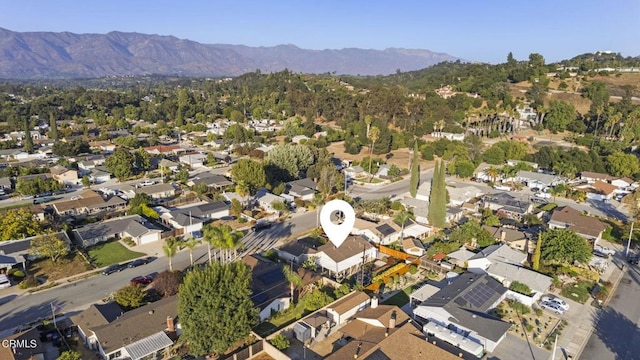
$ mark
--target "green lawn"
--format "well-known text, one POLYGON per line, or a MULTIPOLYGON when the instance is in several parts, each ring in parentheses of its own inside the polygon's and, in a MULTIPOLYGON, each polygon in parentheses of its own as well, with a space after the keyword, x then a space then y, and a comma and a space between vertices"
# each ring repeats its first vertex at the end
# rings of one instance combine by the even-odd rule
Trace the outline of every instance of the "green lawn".
POLYGON ((146 254, 131 251, 117 241, 113 241, 105 243, 99 244, 90 248, 88 251, 89 256, 93 263, 98 267, 108 266, 109 265, 122 262, 144 256, 146 254))
POLYGON ((305 306, 304 301, 299 301, 294 308, 274 316, 267 321, 260 324, 254 327, 253 331, 259 335, 265 337, 276 331, 278 329, 295 321, 300 319, 304 316, 311 312, 305 310, 305 306))
POLYGON ((593 286, 593 282, 585 280, 583 280, 576 283, 569 284, 564 287, 561 292, 561 295, 568 298, 583 304, 590 298, 591 290, 593 286))
POLYGON ((558 205, 555 203, 548 203, 540 207, 540 210, 545 211, 551 211, 557 207, 558 205))
POLYGON ((399 307, 401 307, 408 303, 410 299, 409 298, 410 293, 413 291, 413 287, 409 286, 396 294, 390 298, 383 302, 383 304, 390 305, 396 305, 399 307))

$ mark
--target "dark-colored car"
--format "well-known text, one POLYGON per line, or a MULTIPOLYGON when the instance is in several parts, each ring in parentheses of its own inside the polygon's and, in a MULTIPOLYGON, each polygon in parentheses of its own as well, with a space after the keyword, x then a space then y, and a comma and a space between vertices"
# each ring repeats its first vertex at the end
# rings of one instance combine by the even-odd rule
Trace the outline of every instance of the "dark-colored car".
POLYGON ((273 225, 272 224, 271 222, 259 222, 261 223, 256 223, 252 228, 253 231, 256 232, 265 229, 269 228, 273 225))
POLYGON ((605 253, 598 250, 593 250, 593 254, 599 257, 605 258, 609 258, 609 255, 605 253))
POLYGON ((627 262, 632 265, 636 265, 639 264, 640 258, 640 256, 638 255, 629 255, 627 259, 627 262))
POLYGON ((146 285, 150 284, 153 280, 154 279, 150 276, 147 275, 143 276, 138 276, 131 279, 131 284, 134 285, 146 285))
POLYGON ((115 265, 111 265, 104 269, 102 272, 103 275, 109 275, 116 272, 120 272, 122 270, 122 266, 118 264, 113 264, 115 265))
POLYGON ((127 264, 128 269, 129 268, 134 268, 143 265, 147 264, 149 262, 148 258, 144 258, 140 259, 137 259, 127 264))

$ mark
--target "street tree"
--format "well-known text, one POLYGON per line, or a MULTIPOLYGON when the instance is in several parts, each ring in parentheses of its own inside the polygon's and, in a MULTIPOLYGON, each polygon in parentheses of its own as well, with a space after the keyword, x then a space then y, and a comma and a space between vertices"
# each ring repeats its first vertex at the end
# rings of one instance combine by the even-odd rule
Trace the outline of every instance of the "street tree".
POLYGON ((225 264, 215 262, 202 269, 193 270, 186 275, 179 291, 178 314, 182 327, 181 339, 189 344, 190 353, 197 356, 213 353, 220 356, 233 344, 249 335, 253 326, 257 324, 258 318, 258 311, 250 298, 252 294, 251 279, 251 272, 248 266, 242 262, 234 262, 225 264))
POLYGON ((49 258, 55 264, 61 258, 65 256, 69 253, 69 244, 52 231, 49 230, 42 235, 35 238, 30 241, 30 247, 29 251, 31 255, 49 258))
POLYGON ((190 237, 185 243, 184 241, 184 246, 189 250, 190 260, 190 265, 192 268, 194 264, 193 259, 193 250, 203 242, 201 240, 194 237, 190 237))
POLYGON ((572 264, 575 262, 585 263, 591 258, 592 249, 587 240, 570 230, 566 229, 552 229, 542 233, 540 239, 542 240, 541 249, 541 259, 548 263, 565 263, 572 264))
POLYGON ((163 271, 155 278, 153 282, 153 286, 154 290, 164 297, 168 297, 177 294, 180 285, 182 281, 182 272, 178 271, 163 271))
POLYGON ((84 175, 82 178, 82 185, 86 188, 90 188, 91 184, 91 183, 90 179, 88 175, 84 175))
POLYGON ((178 242, 176 238, 172 237, 168 238, 163 246, 163 250, 166 256, 168 257, 169 261, 169 271, 173 271, 172 263, 172 259, 176 254, 178 250, 178 242))

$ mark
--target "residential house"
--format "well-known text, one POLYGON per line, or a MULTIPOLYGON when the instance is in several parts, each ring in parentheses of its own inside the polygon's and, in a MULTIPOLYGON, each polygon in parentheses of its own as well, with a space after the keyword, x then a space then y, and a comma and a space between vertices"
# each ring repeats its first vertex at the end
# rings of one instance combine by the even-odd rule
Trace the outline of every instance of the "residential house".
POLYGON ((482 346, 485 352, 493 352, 505 337, 511 325, 488 313, 504 300, 508 289, 486 274, 481 275, 468 272, 461 275, 413 310, 413 315, 429 322, 423 328, 424 332, 443 341, 451 343, 449 336, 455 335, 456 341, 451 344, 474 354, 482 353, 474 343, 482 346), (445 333, 440 332, 439 329, 447 329, 445 333))
POLYGON ((512 248, 527 253, 533 253, 536 240, 531 238, 530 234, 526 232, 506 227, 500 227, 484 225, 481 227, 488 232, 496 241, 507 244, 512 248))
POLYGON ((560 184, 565 183, 561 176, 547 174, 538 172, 526 171, 522 170, 517 173, 515 177, 516 181, 525 183, 527 187, 531 189, 534 188, 543 189, 549 187, 553 187, 560 184))
POLYGON ((522 218, 523 216, 532 212, 533 210, 533 204, 528 199, 518 198, 506 192, 500 192, 502 193, 486 195, 483 199, 483 204, 484 208, 488 208, 502 214, 518 218, 522 218))
MULTIPOLYGON (((263 258, 247 255, 241 260, 251 268, 252 278, 252 292, 251 299, 260 311, 259 318, 261 322, 265 321, 271 317, 273 313, 283 311, 289 308, 291 299, 290 288, 290 284, 285 277, 283 271, 283 266, 288 266, 288 264, 276 263, 263 258)), ((296 270, 302 281, 301 287, 307 286, 320 280, 322 278, 316 274, 301 267, 296 270)))
POLYGON ((112 175, 108 172, 102 171, 98 169, 92 169, 89 175, 89 179, 91 183, 98 184, 106 182, 110 180, 112 175))
POLYGON ((197 186, 201 184, 205 184, 209 189, 220 190, 226 189, 235 184, 226 177, 222 175, 207 173, 202 173, 191 179, 188 183, 189 186, 197 186))
POLYGON ((0 359, 7 360, 46 360, 47 349, 41 340, 40 331, 35 327, 33 327, 28 330, 22 331, 0 339, 0 359))
POLYGON ((411 197, 406 197, 398 201, 404 205, 406 209, 411 209, 415 217, 415 222, 423 224, 428 224, 428 208, 429 204, 428 201, 423 200, 415 199, 411 197))
POLYGON ((391 165, 387 164, 383 164, 379 166, 378 170, 375 175, 377 177, 388 177, 389 175, 389 170, 391 169, 391 165))
POLYGON ((158 168, 164 173, 174 173, 179 171, 179 163, 177 163, 168 159, 164 158, 162 158, 158 163, 158 168))
POLYGON ((602 201, 607 201, 613 198, 616 193, 618 189, 616 186, 599 180, 596 181, 585 186, 579 186, 575 187, 586 191, 586 195, 587 199, 602 201))
POLYGON ((549 229, 567 229, 575 232, 589 241, 595 244, 601 239, 603 231, 609 226, 594 217, 584 215, 577 210, 569 206, 555 208, 548 222, 549 229))
POLYGON ((105 140, 101 141, 93 141, 89 142, 90 149, 93 150, 97 150, 108 153, 113 153, 115 150, 117 146, 110 141, 108 140, 105 140))
POLYGON ((114 360, 125 359, 135 360, 156 358, 163 356, 167 349, 174 345, 175 340, 181 333, 180 325, 176 323, 177 316, 178 300, 176 295, 159 300, 125 313, 106 324, 95 326, 87 328, 94 334, 98 352, 102 358, 114 360))
POLYGON ((447 254, 449 259, 448 261, 457 266, 463 268, 467 269, 469 260, 477 254, 471 251, 470 251, 463 246, 461 248, 451 253, 447 254))
POLYGON ((452 224, 459 222, 463 217, 464 213, 465 213, 463 209, 459 208, 457 208, 447 207, 446 211, 445 220, 447 223, 452 224))
POLYGON ((435 132, 431 134, 432 137, 439 138, 443 138, 447 139, 451 141, 464 141, 466 135, 463 133, 457 133, 439 132, 435 132))
POLYGON ((624 190, 631 187, 635 184, 635 181, 627 177, 623 177, 621 178, 615 179, 611 181, 611 185, 616 186, 619 190, 624 190))
POLYGON ((350 232, 353 235, 361 235, 370 241, 375 238, 374 231, 375 227, 379 225, 375 222, 374 222, 356 217, 354 224, 350 232))
POLYGON ((126 206, 126 201, 117 196, 112 196, 105 199, 98 193, 92 190, 87 190, 73 197, 69 200, 63 200, 51 203, 52 206, 57 215, 62 216, 68 215, 72 216, 85 215, 93 215, 105 212, 123 211, 126 206))
POLYGON ((197 153, 192 153, 194 154, 189 154, 180 156, 179 159, 180 163, 190 166, 193 169, 197 169, 203 167, 207 159, 207 156, 203 154, 197 153))
POLYGON ((447 189, 449 196, 450 201, 448 205, 454 207, 459 207, 463 205, 463 204, 481 196, 484 195, 484 191, 481 190, 473 186, 464 186, 462 187, 451 187, 447 189))
POLYGON ((139 215, 131 215, 90 224, 77 228, 72 231, 75 241, 79 246, 86 247, 114 238, 119 239, 130 238, 138 245, 148 244, 157 241, 161 239, 162 229, 159 228, 145 218, 139 215))
POLYGON ((361 167, 359 166, 350 166, 343 170, 346 178, 348 179, 346 180, 351 180, 363 177, 369 174, 361 167))
POLYGON ((502 176, 499 174, 494 178, 493 178, 487 174, 487 170, 490 168, 496 167, 497 166, 490 164, 486 163, 482 163, 475 169, 474 174, 475 179, 476 177, 476 181, 480 181, 485 182, 501 180, 502 176))
POLYGON ((76 315, 72 316, 71 320, 78 330, 78 334, 83 344, 88 348, 92 350, 98 350, 98 340, 92 329, 108 324, 114 321, 124 313, 123 309, 115 302, 109 302, 104 304, 92 304, 85 310, 76 315))
POLYGON ((580 173, 580 180, 586 181, 589 183, 593 183, 597 181, 608 182, 616 179, 612 176, 608 174, 592 172, 585 171, 585 172, 580 173))
POLYGON ((16 160, 20 158, 24 158, 23 154, 29 154, 25 153, 22 149, 0 149, 0 159, 5 160, 5 161, 16 160))
POLYGON ((411 220, 406 223, 403 233, 402 231, 403 237, 412 237, 416 239, 424 239, 432 235, 433 231, 432 227, 419 224, 411 220))
POLYGON ((230 207, 225 202, 219 201, 213 201, 191 206, 182 208, 179 210, 186 214, 189 213, 192 217, 197 217, 206 221, 209 220, 213 220, 225 218, 229 216, 229 211, 230 207))
POLYGON ((366 309, 371 304, 372 300, 366 292, 358 291, 347 295, 333 303, 326 308, 327 313, 334 324, 339 325, 345 323, 358 313, 366 309))
POLYGON ((486 273, 501 282, 504 286, 508 287, 515 281, 525 284, 532 290, 532 294, 524 295, 516 293, 508 294, 510 298, 514 298, 530 306, 541 296, 546 292, 551 285, 553 280, 549 277, 524 267, 523 265, 527 258, 526 254, 511 248, 505 244, 496 244, 484 248, 468 261, 468 271, 479 274, 486 273))
POLYGON ((415 360, 430 359, 449 360, 473 358, 467 354, 460 356, 459 351, 455 354, 433 344, 415 323, 408 321, 408 317, 398 307, 390 305, 379 305, 375 307, 371 307, 357 314, 355 319, 338 330, 342 335, 344 339, 349 339, 344 346, 336 347, 337 350, 327 356, 327 360, 360 359, 415 360))
POLYGON ((329 242, 317 247, 316 264, 334 278, 340 279, 351 275, 355 273, 365 264, 375 261, 377 254, 377 249, 361 236, 357 236, 349 235, 339 248, 329 242))
MULTIPOLYGON (((12 268, 17 265, 21 265, 24 270, 27 270, 26 262, 40 258, 41 257, 31 251, 31 241, 38 239, 49 235, 37 235, 22 239, 9 240, 0 242, 0 270, 7 270, 12 268)), ((62 231, 52 234, 52 236, 65 242, 69 250, 71 242, 66 232, 62 231)))
POLYGON ((367 232, 365 232, 365 236, 371 241, 378 244, 384 245, 388 245, 400 239, 402 227, 396 223, 392 220, 388 220, 378 225, 374 228, 367 232))
POLYGON ((153 199, 165 199, 174 197, 176 194, 176 190, 172 184, 168 183, 158 183, 160 184, 155 184, 141 187, 136 189, 135 192, 137 194, 145 194, 149 196, 153 199))
POLYGON ((417 256, 419 257, 423 255, 426 251, 423 244, 420 240, 413 237, 407 237, 402 240, 402 247, 403 251, 411 255, 417 256))
POLYGON ((152 155, 156 155, 175 156, 187 152, 179 145, 158 145, 156 146, 151 146, 143 149, 148 153, 152 155))
POLYGON ((226 199, 224 200, 230 203, 234 200, 234 199, 238 201, 242 204, 244 204, 247 202, 247 198, 239 195, 235 192, 225 192, 221 195, 226 199))
POLYGON ((309 238, 304 238, 288 242, 274 249, 278 256, 283 259, 288 263, 301 264, 310 258, 315 257, 318 253, 318 244, 309 238))
POLYGON ((288 194, 306 201, 312 200, 317 190, 316 183, 312 179, 308 178, 296 180, 287 183, 286 186, 287 192, 288 194))
POLYGON ((513 167, 519 164, 524 164, 535 170, 537 170, 539 166, 537 163, 524 161, 522 160, 508 160, 507 159, 506 164, 513 167))
POLYGON ((280 196, 272 194, 265 189, 261 189, 263 190, 258 191, 255 197, 255 199, 261 208, 268 212, 274 212, 273 203, 280 202, 285 203, 286 199, 280 196))
POLYGON ((45 180, 50 179, 52 178, 51 174, 43 173, 39 174, 35 174, 20 176, 16 178, 16 185, 18 182, 25 181, 32 181, 38 178, 44 181, 45 180))
POLYGON ((309 140, 309 137, 308 137, 304 135, 296 135, 291 138, 292 143, 300 144, 301 142, 304 143, 309 140))
POLYGON ((429 201, 430 194, 431 188, 431 183, 429 182, 424 182, 418 185, 417 193, 415 199, 427 202, 429 201))
POLYGON ((204 224, 209 219, 201 219, 193 214, 193 210, 185 209, 181 209, 169 210, 163 207, 153 207, 160 215, 160 219, 163 224, 177 230, 177 234, 184 235, 197 233, 201 232, 204 224))

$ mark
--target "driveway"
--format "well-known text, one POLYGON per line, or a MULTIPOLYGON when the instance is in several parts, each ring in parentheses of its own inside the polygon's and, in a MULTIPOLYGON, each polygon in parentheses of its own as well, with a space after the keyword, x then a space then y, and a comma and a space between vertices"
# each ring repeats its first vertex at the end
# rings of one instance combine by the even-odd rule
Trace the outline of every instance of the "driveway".
POLYGON ((526 341, 508 333, 505 338, 499 345, 494 352, 487 355, 488 360, 524 359, 545 360, 550 359, 551 353, 548 351, 538 347, 533 344, 529 345, 526 341))

